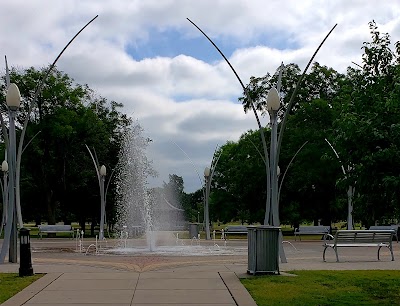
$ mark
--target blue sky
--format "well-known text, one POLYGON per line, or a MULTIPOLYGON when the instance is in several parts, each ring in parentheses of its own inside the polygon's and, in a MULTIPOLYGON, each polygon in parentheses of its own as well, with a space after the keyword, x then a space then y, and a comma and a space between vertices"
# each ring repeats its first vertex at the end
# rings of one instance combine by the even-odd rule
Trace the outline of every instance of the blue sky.
MULTIPOLYGON (((134 59, 138 61, 147 58, 158 57, 174 57, 183 54, 193 57, 206 62, 215 62, 221 60, 221 56, 208 40, 193 26, 194 31, 197 32, 195 36, 187 35, 183 32, 173 28, 162 30, 152 28, 149 31, 147 39, 127 45, 125 51, 134 59)), ((269 33, 260 32, 249 40, 242 40, 230 35, 226 35, 219 37, 210 37, 223 53, 229 58, 237 48, 246 48, 263 44, 268 43, 269 47, 280 50, 291 49, 296 49, 299 45, 295 42, 290 40, 283 32, 278 35, 272 35, 269 33)), ((203 25, 197 24, 201 29, 203 25)))
MULTIPOLYGON (((0 56, 7 55, 10 65, 21 67, 42 67, 51 63, 72 36, 94 16, 100 15, 73 43, 58 62, 58 67, 81 84, 88 84, 98 95, 124 104, 123 111, 140 122, 147 136, 153 140, 148 150, 148 154, 159 174, 158 178, 150 180, 150 186, 160 186, 170 173, 184 177, 185 192, 192 192, 201 187, 195 168, 200 174, 210 164, 215 147, 229 140, 236 141, 246 130, 258 128, 253 113, 245 114, 238 100, 242 93, 240 85, 230 69, 215 49, 186 18, 189 18, 207 33, 227 56, 246 85, 251 76, 261 76, 275 71, 282 61, 286 64, 295 63, 303 68, 322 39, 335 23, 339 24, 316 57, 319 63, 343 72, 352 62, 361 63, 362 42, 370 40, 368 22, 374 19, 382 32, 390 32, 393 41, 400 40, 400 2, 392 1, 379 2, 360 0, 349 1, 287 0, 211 0, 194 1, 176 0, 165 1, 153 0, 116 0, 109 2, 86 0, 55 1, 51 0, 32 1, 14 0, 0 3, 0 56), (191 161, 173 143, 178 143, 190 157, 191 161)), ((262 117, 262 125, 268 124, 268 117, 262 117)), ((4 63, 0 61, 0 69, 4 72, 4 63)))

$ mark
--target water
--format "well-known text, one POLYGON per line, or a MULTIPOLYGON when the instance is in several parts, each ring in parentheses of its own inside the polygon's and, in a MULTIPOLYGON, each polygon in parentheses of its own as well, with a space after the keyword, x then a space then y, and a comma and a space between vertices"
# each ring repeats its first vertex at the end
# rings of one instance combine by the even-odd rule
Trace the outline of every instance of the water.
POLYGON ((184 211, 179 207, 180 203, 173 203, 174 196, 170 191, 167 195, 164 188, 148 188, 148 177, 158 175, 152 166, 152 162, 147 158, 146 149, 149 144, 149 140, 143 136, 143 128, 137 123, 132 125, 130 129, 124 136, 122 144, 117 172, 117 192, 118 196, 117 205, 117 222, 116 227, 118 232, 130 238, 145 236, 146 246, 151 252, 157 250, 157 245, 161 231, 173 231, 185 229, 184 211))
MULTIPOLYGON (((202 241, 198 239, 181 239, 188 232, 187 223, 184 218, 184 212, 176 198, 173 187, 164 183, 164 188, 148 188, 148 177, 157 175, 152 166, 152 162, 147 158, 146 149, 149 144, 149 140, 143 136, 143 130, 136 122, 123 138, 117 171, 117 192, 118 196, 117 207, 117 213, 116 234, 119 238, 119 243, 117 247, 106 250, 105 252, 116 254, 145 254, 151 252, 152 254, 185 256, 196 255, 208 255, 212 254, 225 255, 244 254, 248 251, 246 247, 231 247, 226 245, 226 241, 202 241)), ((179 178, 172 175, 170 181, 179 178)))

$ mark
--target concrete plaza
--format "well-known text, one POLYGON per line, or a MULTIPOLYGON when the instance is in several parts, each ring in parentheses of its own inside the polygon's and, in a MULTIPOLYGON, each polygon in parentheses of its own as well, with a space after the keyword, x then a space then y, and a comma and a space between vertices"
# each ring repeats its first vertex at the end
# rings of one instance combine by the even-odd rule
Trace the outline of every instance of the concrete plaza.
MULTIPOLYGON (((238 279, 242 277, 252 277, 247 274, 247 255, 241 253, 233 255, 214 255, 168 256, 148 253, 139 255, 94 253, 85 254, 76 251, 76 241, 71 239, 44 238, 43 240, 31 239, 33 268, 35 273, 46 273, 46 275, 7 301, 3 305, 142 305, 256 305, 238 279)), ((381 260, 377 261, 377 248, 372 247, 346 248, 339 250, 340 262, 336 262, 335 254, 332 249, 327 250, 327 262, 322 261, 323 241, 302 241, 283 243, 288 262, 280 264, 280 272, 287 272, 298 270, 356 270, 369 269, 396 270, 400 269, 400 247, 398 243, 393 243, 395 261, 391 261, 389 252, 386 248, 381 250, 381 260)), ((0 264, 0 272, 18 272, 19 264, 0 264)), ((227 246, 241 248, 247 247, 247 240, 228 240, 227 246)), ((203 246, 213 245, 213 241, 202 241, 203 246)), ((84 245, 88 246, 95 242, 87 240, 84 245)))

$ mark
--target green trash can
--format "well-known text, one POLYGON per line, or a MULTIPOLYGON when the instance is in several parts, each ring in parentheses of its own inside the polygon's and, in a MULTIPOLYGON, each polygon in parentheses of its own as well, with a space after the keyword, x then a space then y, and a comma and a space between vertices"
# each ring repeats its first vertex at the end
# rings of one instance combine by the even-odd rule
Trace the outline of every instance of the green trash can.
POLYGON ((268 226, 248 226, 248 266, 247 273, 255 275, 258 274, 279 274, 279 237, 280 227, 268 226))

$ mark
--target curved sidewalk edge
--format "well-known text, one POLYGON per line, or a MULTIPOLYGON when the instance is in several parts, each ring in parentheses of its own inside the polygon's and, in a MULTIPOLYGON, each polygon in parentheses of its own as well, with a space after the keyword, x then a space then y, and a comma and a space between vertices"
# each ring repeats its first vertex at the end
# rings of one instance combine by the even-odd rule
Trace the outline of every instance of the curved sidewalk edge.
POLYGON ((257 305, 245 287, 243 286, 238 277, 234 272, 219 272, 219 274, 233 298, 238 306, 257 306, 257 305))
POLYGON ((45 289, 49 285, 61 276, 64 273, 50 273, 45 275, 9 299, 0 305, 3 306, 17 306, 24 305, 28 301, 34 296, 45 289))

